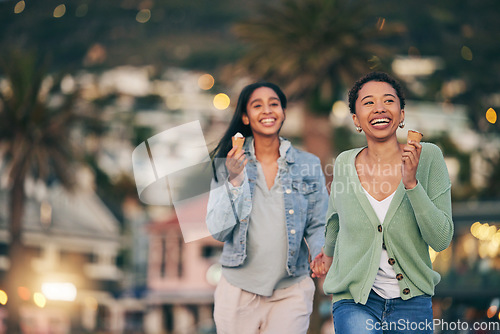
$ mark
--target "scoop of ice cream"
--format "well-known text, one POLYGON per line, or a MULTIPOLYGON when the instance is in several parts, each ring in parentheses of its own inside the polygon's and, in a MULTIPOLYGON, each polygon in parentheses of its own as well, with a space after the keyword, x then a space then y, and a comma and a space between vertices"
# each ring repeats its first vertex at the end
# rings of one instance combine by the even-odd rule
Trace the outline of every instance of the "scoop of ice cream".
POLYGON ((238 132, 233 136, 236 138, 244 138, 244 136, 239 132, 238 132))

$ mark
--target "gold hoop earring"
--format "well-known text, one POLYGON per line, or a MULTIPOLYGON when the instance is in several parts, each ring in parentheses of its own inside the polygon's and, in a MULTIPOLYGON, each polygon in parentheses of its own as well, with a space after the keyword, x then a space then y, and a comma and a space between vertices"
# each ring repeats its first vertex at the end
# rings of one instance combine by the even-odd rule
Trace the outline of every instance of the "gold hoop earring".
POLYGON ((362 128, 360 126, 356 126, 355 128, 358 133, 361 133, 362 132, 362 128))
POLYGON ((400 122, 399 126, 402 130, 405 126, 405 124, 404 120, 400 122))

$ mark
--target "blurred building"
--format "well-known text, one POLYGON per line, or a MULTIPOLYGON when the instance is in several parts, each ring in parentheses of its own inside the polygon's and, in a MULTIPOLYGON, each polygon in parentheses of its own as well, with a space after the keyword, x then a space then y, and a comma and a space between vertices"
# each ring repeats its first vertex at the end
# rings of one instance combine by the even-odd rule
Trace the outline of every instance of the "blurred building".
MULTIPOLYGON (((490 327, 480 333, 500 333, 500 201, 469 201, 467 202, 458 202, 453 204, 453 218, 455 225, 455 232, 453 240, 449 248, 439 253, 430 250, 434 268, 442 275, 442 281, 437 285, 434 301, 435 318, 450 322, 459 320, 470 323, 479 322, 490 327)), ((443 329, 443 333, 452 333, 443 329)), ((436 333, 442 333, 436 328, 436 333)))
MULTIPOLYGON (((147 292, 142 298, 141 302, 146 308, 137 314, 135 325, 137 329, 142 329, 147 333, 177 333, 181 334, 202 333, 215 333, 212 317, 213 311, 213 294, 217 283, 220 277, 220 267, 218 260, 222 250, 222 244, 211 237, 208 237, 185 243, 176 213, 172 212, 161 220, 150 222, 147 227, 149 238, 149 252, 147 286, 147 292)), ((205 221, 199 221, 200 229, 205 228, 205 221)), ((194 202, 191 210, 199 210, 194 202)))
MULTIPOLYGON (((104 322, 109 320, 105 314, 112 314, 116 303, 115 296, 119 291, 122 273, 117 266, 117 258, 121 248, 119 223, 102 202, 91 187, 84 187, 72 192, 68 192, 56 184, 48 187, 29 181, 27 185, 27 196, 23 220, 22 242, 26 248, 30 270, 33 274, 29 285, 17 288, 24 303, 20 310, 24 333, 67 333, 84 330, 91 331, 110 326, 104 322)), ((9 241, 8 223, 9 225, 8 192, 3 188, 0 192, 0 277, 5 278, 5 272, 9 270, 9 261, 6 255, 6 246, 9 241)), ((84 172, 79 174, 80 180, 87 178, 84 172)))

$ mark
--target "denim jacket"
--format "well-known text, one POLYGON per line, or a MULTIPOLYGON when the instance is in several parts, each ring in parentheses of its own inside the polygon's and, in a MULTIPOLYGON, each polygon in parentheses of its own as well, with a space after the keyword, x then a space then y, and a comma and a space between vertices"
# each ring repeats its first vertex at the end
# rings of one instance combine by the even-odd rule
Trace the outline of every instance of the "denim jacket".
MULTIPOLYGON (((319 159, 313 155, 290 146, 286 153, 284 169, 280 171, 285 210, 288 245, 287 256, 287 271, 290 276, 301 276, 309 273, 309 257, 313 258, 319 253, 324 242, 324 233, 326 212, 328 203, 328 195, 326 189, 324 176, 319 159)), ((244 263, 246 256, 246 247, 248 226, 252 208, 252 197, 255 187, 257 175, 257 167, 255 157, 250 152, 249 147, 253 141, 246 139, 244 147, 248 162, 245 168, 245 178, 241 186, 233 187, 227 180, 228 174, 222 161, 217 172, 218 182, 212 181, 206 220, 209 231, 215 239, 224 242, 223 251, 219 262, 224 266, 237 267, 244 263)))

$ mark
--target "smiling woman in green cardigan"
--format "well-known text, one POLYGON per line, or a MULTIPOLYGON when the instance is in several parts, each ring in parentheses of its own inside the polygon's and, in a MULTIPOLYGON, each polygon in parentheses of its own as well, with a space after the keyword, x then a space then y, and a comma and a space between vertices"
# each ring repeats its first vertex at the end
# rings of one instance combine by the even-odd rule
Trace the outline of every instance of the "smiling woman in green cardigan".
POLYGON ((322 253, 316 257, 311 266, 316 277, 325 275, 324 292, 333 296, 333 313, 335 332, 345 334, 376 333, 433 333, 432 305, 431 297, 441 276, 433 270, 429 254, 429 246, 438 252, 447 248, 453 236, 453 224, 451 214, 450 180, 443 156, 439 148, 433 144, 410 141, 404 145, 397 142, 396 130, 404 127, 404 98, 400 84, 385 73, 373 72, 358 80, 349 93, 349 104, 356 130, 365 134, 368 146, 343 152, 336 160, 327 216, 325 245, 322 253))

